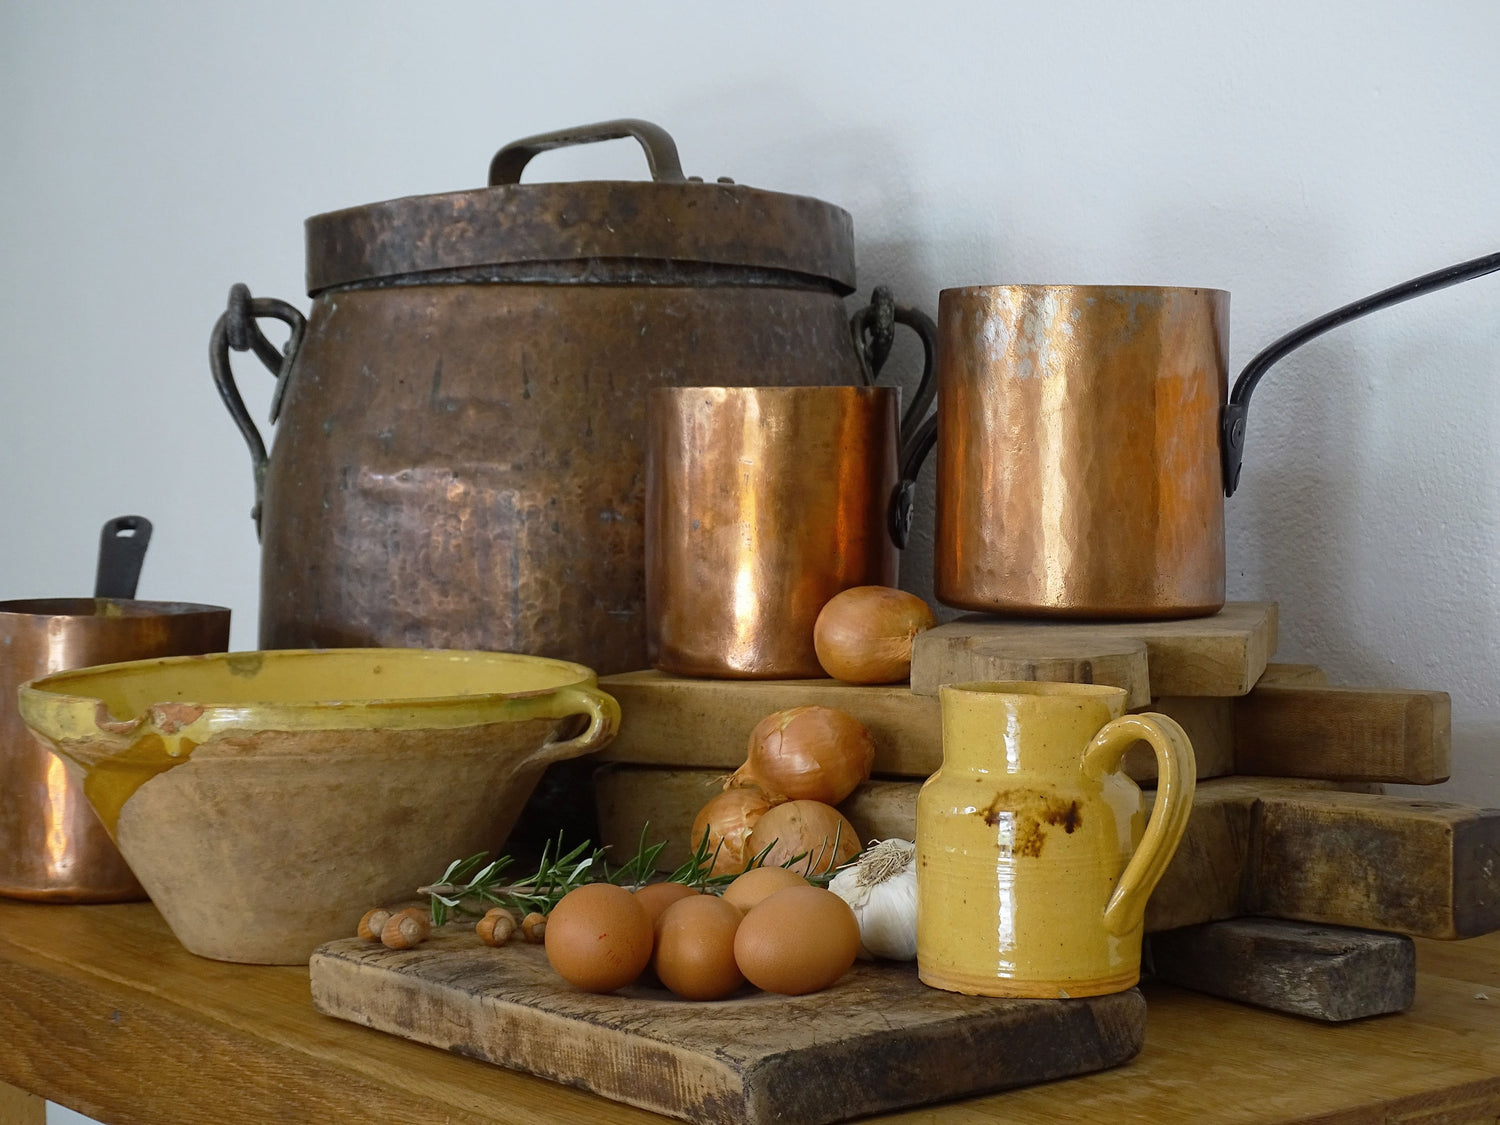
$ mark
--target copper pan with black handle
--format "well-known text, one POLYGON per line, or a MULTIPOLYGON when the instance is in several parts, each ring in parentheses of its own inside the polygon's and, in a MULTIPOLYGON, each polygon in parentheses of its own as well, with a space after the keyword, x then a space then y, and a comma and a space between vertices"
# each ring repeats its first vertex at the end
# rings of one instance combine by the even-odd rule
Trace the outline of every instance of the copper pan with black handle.
POLYGON ((1250 396, 1269 367, 1312 338, 1370 313, 1500 269, 1499 252, 1422 275, 1336 309, 1283 336, 1258 353, 1229 390, 1227 374, 1229 293, 1216 289, 1148 286, 997 285, 947 289, 939 297, 936 412, 913 441, 902 475, 913 480, 926 452, 937 444, 934 586, 937 598, 950 606, 1006 615, 1107 619, 1166 619, 1216 614, 1226 601, 1224 501, 1239 486, 1250 396))

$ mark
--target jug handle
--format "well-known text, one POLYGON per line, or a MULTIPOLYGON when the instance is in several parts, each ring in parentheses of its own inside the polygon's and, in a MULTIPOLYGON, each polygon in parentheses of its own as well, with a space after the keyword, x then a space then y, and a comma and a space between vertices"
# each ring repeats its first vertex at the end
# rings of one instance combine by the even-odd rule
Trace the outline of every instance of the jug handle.
POLYGON ((491 160, 488 180, 489 186, 517 185, 525 166, 540 153, 558 148, 618 139, 633 138, 642 146, 654 182, 686 183, 674 139, 661 126, 639 119, 619 119, 539 134, 512 142, 501 148, 491 160))
POLYGON ((899 432, 900 478, 888 504, 888 527, 892 540, 899 549, 904 549, 909 537, 916 477, 935 440, 937 416, 926 417, 935 396, 935 368, 937 329, 932 319, 917 309, 897 305, 889 288, 879 285, 872 293, 871 303, 851 316, 850 327, 856 352, 859 358, 865 385, 875 385, 892 347, 896 325, 903 325, 916 332, 924 349, 924 367, 911 403, 902 416, 899 432))
POLYGON ((255 493, 255 503, 251 513, 259 539, 261 531, 261 516, 268 457, 264 441, 249 414, 235 383, 229 361, 229 350, 246 351, 251 349, 277 378, 270 409, 270 420, 273 426, 279 417, 291 371, 305 334, 306 322, 301 313, 288 303, 275 299, 253 298, 245 284, 235 284, 230 291, 227 309, 216 322, 211 335, 210 360, 213 377, 221 398, 247 443, 252 457, 255 493), (284 350, 279 350, 262 333, 255 321, 257 317, 272 317, 288 324, 292 332, 284 350))
POLYGON ((1422 295, 1500 270, 1500 253, 1493 253, 1417 277, 1336 309, 1284 335, 1257 354, 1241 372, 1222 411, 1220 423, 1220 451, 1226 497, 1232 496, 1238 486, 1242 466, 1249 400, 1254 389, 1267 370, 1287 354, 1327 331, 1371 313, 1422 295))
POLYGON ((1187 826, 1196 786, 1196 766, 1191 742, 1182 727, 1170 717, 1159 713, 1142 713, 1115 718, 1099 730, 1083 753, 1082 765, 1085 775, 1097 781, 1118 770, 1126 752, 1138 739, 1149 742, 1156 754, 1158 778, 1152 813, 1140 843, 1120 877, 1103 914, 1106 929, 1115 936, 1124 936, 1142 924, 1147 900, 1164 873, 1187 826))

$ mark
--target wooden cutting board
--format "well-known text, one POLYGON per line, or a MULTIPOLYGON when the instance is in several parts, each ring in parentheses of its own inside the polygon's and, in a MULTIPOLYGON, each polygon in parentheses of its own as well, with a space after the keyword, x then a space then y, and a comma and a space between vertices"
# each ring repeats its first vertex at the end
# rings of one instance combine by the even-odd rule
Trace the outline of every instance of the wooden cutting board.
MULTIPOLYGON (((1357 791, 1358 784, 1308 780, 1228 777, 1199 782, 1183 840, 1149 901, 1144 922, 1148 933, 1248 914, 1444 939, 1468 938, 1500 929, 1500 810, 1357 791)), ((620 765, 601 768, 593 777, 601 840, 617 855, 631 855, 648 823, 650 839, 670 842, 659 861, 665 869, 684 859, 694 814, 723 783, 716 771, 651 769, 620 765)), ((863 840, 893 837, 914 838, 918 782, 877 780, 862 784, 840 807, 863 840)))
MULTIPOLYGON (((748 736, 759 721, 776 711, 809 704, 842 709, 861 721, 870 731, 875 743, 874 774, 926 778, 942 764, 941 708, 937 697, 918 695, 904 685, 858 686, 825 679, 748 681, 686 678, 648 670, 602 676, 599 685, 619 701, 623 717, 618 736, 593 760, 679 767, 712 767, 728 774, 745 761, 748 736)), ((1164 712, 1182 724, 1193 742, 1199 779, 1229 774, 1234 769, 1233 699, 1206 697, 1156 698, 1140 709, 1164 712)), ((1155 781, 1156 760, 1148 745, 1140 744, 1128 753, 1124 771, 1139 783, 1155 781)))
POLYGON ((973 680, 1040 679, 1058 675, 1070 652, 1079 671, 1063 672, 1059 678, 1120 685, 1133 693, 1131 706, 1140 706, 1148 697, 1193 696, 1238 697, 1251 691, 1277 648, 1277 607, 1275 603, 1229 603, 1215 616, 1169 621, 1125 622, 1038 621, 967 615, 918 635, 913 644, 911 691, 934 696, 941 684, 973 680), (1144 645, 1146 667, 1144 676, 1130 666, 1128 653, 1121 645, 1144 645))
POLYGON ((828 1122, 1088 1073, 1124 1063, 1140 1051, 1147 1009, 1139 990, 1079 1000, 1012 1000, 961 996, 929 988, 918 980, 914 965, 859 964, 833 988, 804 997, 782 997, 750 990, 714 1004, 679 1001, 662 989, 637 984, 610 995, 583 994, 555 976, 540 946, 515 942, 496 949, 482 946, 468 925, 450 924, 414 950, 395 951, 354 938, 332 942, 315 951, 309 966, 314 1006, 325 1014, 594 1092, 619 1101, 694 1122, 735 1125, 781 1122, 828 1122))

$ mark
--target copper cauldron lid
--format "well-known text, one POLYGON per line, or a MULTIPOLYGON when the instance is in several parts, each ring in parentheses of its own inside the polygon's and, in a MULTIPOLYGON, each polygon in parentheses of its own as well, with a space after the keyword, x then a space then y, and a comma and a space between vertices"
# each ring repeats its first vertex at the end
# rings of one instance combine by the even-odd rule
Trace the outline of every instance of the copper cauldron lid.
POLYGON ((710 184, 684 176, 673 140, 661 127, 640 120, 617 120, 524 139, 502 147, 491 163, 488 188, 402 198, 316 215, 306 221, 308 294, 334 287, 403 281, 652 284, 818 285, 845 296, 855 288, 852 222, 846 210, 813 198, 760 190, 724 180, 710 184), (548 149, 632 136, 643 146, 653 177, 650 181, 598 181, 520 184, 521 171, 532 157, 548 149))

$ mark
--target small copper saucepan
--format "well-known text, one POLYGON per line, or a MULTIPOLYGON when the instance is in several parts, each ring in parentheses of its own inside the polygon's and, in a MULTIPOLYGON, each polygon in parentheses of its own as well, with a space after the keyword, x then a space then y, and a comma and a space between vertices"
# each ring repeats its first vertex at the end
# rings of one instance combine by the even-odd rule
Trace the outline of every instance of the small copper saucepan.
POLYGON ((938 443, 934 561, 935 596, 950 606, 1003 614, 1114 619, 1174 618, 1214 614, 1225 604, 1224 500, 1238 486, 1250 394, 1269 367, 1296 348, 1335 326, 1420 295, 1500 269, 1498 253, 1415 278, 1330 312, 1275 341, 1251 360, 1226 399, 1229 295, 1221 290, 1166 287, 1003 285, 948 289, 940 293, 935 413, 915 435, 902 474, 909 485, 934 442, 938 443))
POLYGON ((880 286, 850 324, 864 386, 711 386, 659 388, 649 394, 647 416, 645 511, 647 648, 653 667, 672 674, 740 679, 825 677, 812 640, 817 614, 833 595, 855 585, 896 585, 899 553, 909 533, 912 487, 901 475, 934 394, 936 327, 922 312, 896 305, 888 289, 880 286), (873 385, 890 352, 898 323, 917 333, 926 355, 922 374, 904 415, 897 388, 873 385))
POLYGON ((39 902, 113 902, 147 897, 87 800, 80 780, 26 727, 17 708, 17 692, 22 683, 54 672, 141 658, 222 651, 228 647, 230 609, 217 606, 137 600, 133 596, 152 525, 141 516, 123 516, 104 524, 94 596, 0 601, 0 895, 39 902))
POLYGON ((691 387, 654 390, 649 401, 645 531, 648 647, 654 667, 670 673, 721 678, 794 678, 823 676, 813 645, 813 625, 822 606, 838 591, 856 585, 894 585, 897 575, 897 549, 886 524, 890 499, 898 484, 897 391, 891 387, 691 387))

